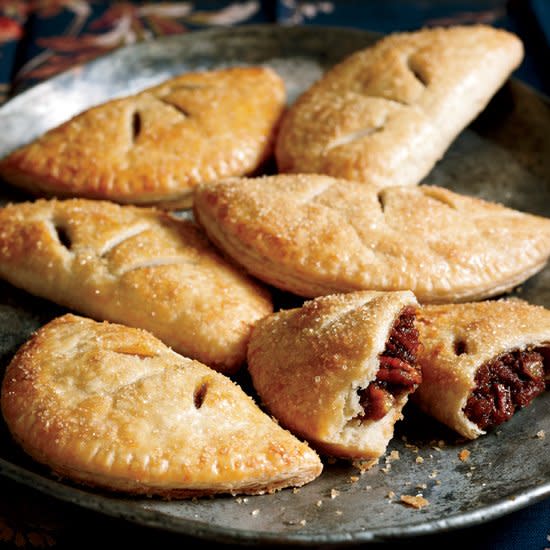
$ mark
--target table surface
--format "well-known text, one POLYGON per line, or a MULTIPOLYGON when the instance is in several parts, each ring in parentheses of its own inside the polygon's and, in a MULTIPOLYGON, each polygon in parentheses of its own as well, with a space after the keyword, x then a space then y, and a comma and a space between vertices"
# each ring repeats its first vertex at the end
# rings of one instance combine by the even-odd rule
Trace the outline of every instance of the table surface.
MULTIPOLYGON (((124 45, 165 35, 188 32, 220 25, 241 25, 262 23, 320 25, 360 28, 384 33, 417 29, 423 26, 482 23, 513 30, 523 39, 526 52, 525 60, 514 75, 544 94, 550 95, 550 75, 548 63, 550 44, 550 0, 356 0, 310 1, 287 0, 166 2, 115 2, 74 0, 0 1, 0 103, 46 78, 124 45)), ((0 548, 72 548, 90 545, 152 545, 165 548, 202 543, 196 539, 140 526, 112 518, 59 501, 7 479, 0 479, 0 548)), ((404 546, 413 542, 428 547, 439 547, 450 542, 470 549, 550 549, 550 498, 499 519, 466 529, 402 541, 404 546)))

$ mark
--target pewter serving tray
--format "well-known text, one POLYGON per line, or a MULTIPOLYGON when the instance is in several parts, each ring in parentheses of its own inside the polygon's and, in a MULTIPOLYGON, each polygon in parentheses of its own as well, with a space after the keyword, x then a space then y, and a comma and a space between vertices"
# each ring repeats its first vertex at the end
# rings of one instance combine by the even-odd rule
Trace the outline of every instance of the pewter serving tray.
MULTIPOLYGON (((272 495, 243 498, 224 497, 170 502, 154 499, 127 498, 85 489, 58 480, 48 470, 34 463, 12 443, 5 426, 0 423, 0 473, 65 501, 137 523, 219 541, 247 543, 336 544, 397 539, 481 523, 513 511, 550 495, 550 396, 548 392, 497 430, 472 442, 460 442, 455 435, 408 405, 387 452, 399 451, 399 459, 386 464, 386 460, 362 475, 347 462, 326 463, 322 477, 297 491, 285 490, 272 495), (422 492, 430 505, 418 511, 399 504, 399 495, 422 492), (462 462, 457 455, 463 448, 471 452, 469 460, 462 462), (549 432, 545 439, 535 436, 541 429, 549 432)), ((0 109, 0 157, 89 106, 139 90, 183 71, 247 64, 264 64, 273 67, 286 81, 290 102, 328 67, 355 50, 370 45, 379 35, 347 29, 308 27, 285 28, 264 26, 202 31, 132 46, 70 71, 19 95, 0 109)), ((484 112, 455 142, 425 181, 448 187, 456 191, 500 202, 517 209, 550 217, 550 110, 548 100, 513 79, 504 86, 484 112)), ((38 327, 65 310, 0 282, 0 375, 18 346, 38 327)), ((550 307, 550 267, 525 283, 516 293, 530 302, 550 307)), ((0 203, 29 198, 5 185, 0 192, 0 203)), ((246 371, 239 378, 249 392, 246 371)), ((290 304, 284 294, 277 293, 282 305, 290 304)))

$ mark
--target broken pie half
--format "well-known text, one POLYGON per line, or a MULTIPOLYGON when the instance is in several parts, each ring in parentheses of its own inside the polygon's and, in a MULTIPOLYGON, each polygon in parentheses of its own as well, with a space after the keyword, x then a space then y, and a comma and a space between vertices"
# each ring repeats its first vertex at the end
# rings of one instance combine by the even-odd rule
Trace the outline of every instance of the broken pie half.
POLYGON ((508 420, 520 409, 529 405, 536 396, 543 392, 550 381, 550 310, 516 299, 473 303, 425 306, 418 310, 417 326, 422 344, 417 357, 423 373, 423 381, 414 396, 414 401, 426 412, 467 438, 474 439, 508 420))
POLYGON ((271 419, 230 379, 200 363, 178 355, 145 331, 105 322, 101 323, 68 314, 45 325, 20 349, 8 367, 3 381, 1 397, 2 412, 13 437, 27 453, 62 477, 102 489, 175 498, 225 493, 261 494, 290 486, 300 486, 316 478, 322 471, 321 461, 314 451, 271 419))
POLYGON ((111 200, 122 203, 157 204, 170 208, 190 205, 192 188, 199 182, 214 181, 221 177, 250 174, 256 170, 272 152, 275 128, 285 105, 286 94, 283 80, 272 69, 261 67, 237 67, 221 70, 185 73, 132 96, 110 101, 85 111, 29 144, 17 149, 0 162, 0 175, 7 181, 38 196, 79 197, 111 200))
POLYGON ((380 187, 417 184, 427 175, 457 135, 475 118, 522 60, 524 49, 519 38, 512 33, 488 26, 476 25, 426 29, 409 33, 395 33, 384 38, 369 48, 356 52, 331 69, 299 98, 284 117, 276 144, 276 160, 280 172, 322 173, 342 178, 370 183, 380 187))
POLYGON ((255 327, 248 347, 248 365, 254 386, 263 404, 280 423, 324 453, 335 456, 364 460, 373 464, 384 453, 409 394, 421 383, 421 372, 417 365, 418 333, 414 325, 417 302, 411 292, 373 292, 366 291, 321 297, 307 302, 302 307, 278 312, 263 319, 255 327))
POLYGON ((149 330, 177 352, 199 360, 225 373, 236 371, 245 359, 247 343, 252 325, 273 310, 270 295, 266 290, 222 258, 195 224, 149 208, 117 205, 109 202, 83 199, 51 200, 40 199, 33 203, 16 203, 0 209, 0 276, 15 286, 98 320, 108 320, 149 330))
POLYGON ((357 290, 412 290, 420 302, 443 302, 475 300, 507 291, 542 269, 550 254, 550 219, 527 214, 475 198, 464 196, 436 186, 407 186, 386 188, 378 191, 374 186, 313 174, 230 179, 215 186, 200 186, 195 193, 195 217, 204 228, 213 242, 255 276, 279 288, 307 297, 357 290))

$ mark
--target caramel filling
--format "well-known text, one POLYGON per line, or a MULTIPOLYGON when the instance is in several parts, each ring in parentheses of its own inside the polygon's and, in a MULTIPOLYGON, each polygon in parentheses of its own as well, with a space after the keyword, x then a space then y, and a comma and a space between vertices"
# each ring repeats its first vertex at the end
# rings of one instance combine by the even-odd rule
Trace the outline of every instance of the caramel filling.
POLYGON ((360 404, 364 410, 360 416, 361 420, 378 420, 385 416, 393 406, 396 399, 404 394, 414 391, 422 379, 420 369, 417 363, 417 354, 419 345, 418 332, 414 326, 415 316, 415 309, 411 305, 403 309, 392 329, 384 351, 379 357, 380 365, 376 378, 367 388, 359 390, 360 404))
POLYGON ((472 392, 463 411, 468 419, 484 430, 494 427, 510 419, 516 410, 527 406, 538 395, 545 390, 545 379, 549 373, 545 371, 550 368, 545 358, 549 357, 548 350, 542 348, 529 350, 517 350, 503 354, 487 362, 478 369, 475 377, 476 387, 472 392))

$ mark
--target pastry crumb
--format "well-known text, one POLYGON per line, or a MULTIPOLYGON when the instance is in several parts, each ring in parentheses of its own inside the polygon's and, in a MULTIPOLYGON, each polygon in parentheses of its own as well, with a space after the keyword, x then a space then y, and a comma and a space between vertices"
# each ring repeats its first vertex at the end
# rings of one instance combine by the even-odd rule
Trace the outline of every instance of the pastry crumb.
POLYGON ((358 469, 361 475, 363 474, 371 468, 378 463, 378 459, 368 459, 366 460, 355 460, 352 462, 352 466, 357 469, 358 469))
POLYGON ((344 513, 340 510, 336 510, 335 513, 337 515, 341 515, 344 513))
POLYGON ((425 489, 427 488, 427 484, 425 483, 420 483, 416 485, 416 488, 419 489, 425 489))
POLYGON ((469 450, 465 449, 462 449, 458 454, 459 459, 463 462, 466 462, 469 458, 471 454, 469 450))
POLYGON ((385 474, 389 473, 391 469, 391 464, 389 463, 385 465, 387 466, 381 468, 381 471, 385 474))
POLYGON ((400 455, 399 451, 395 450, 392 450, 390 454, 386 459, 386 461, 390 461, 392 462, 400 459, 400 455))
POLYGON ((386 498, 391 499, 393 499, 395 496, 395 492, 393 491, 389 491, 386 496, 386 498))
POLYGON ((400 495, 400 501, 406 505, 412 507, 416 509, 420 509, 429 505, 429 501, 421 495, 415 495, 417 496, 409 495, 400 495))
POLYGON ((260 511, 259 509, 255 509, 251 511, 251 515, 254 516, 255 516, 259 515, 260 511))
POLYGON ((536 434, 536 438, 540 439, 544 439, 545 437, 545 431, 543 430, 539 430, 536 434))
POLYGON ((332 488, 330 494, 331 499, 334 499, 340 495, 340 491, 336 490, 338 489, 332 488))
POLYGON ((302 526, 305 526, 307 522, 305 519, 301 519, 303 520, 300 520, 299 524, 302 526))
POLYGON ((322 500, 318 500, 316 503, 316 504, 317 507, 321 507, 323 503, 323 501, 322 500))
POLYGON ((300 492, 300 488, 296 487, 294 487, 292 491, 293 491, 293 494, 296 494, 300 492))
POLYGON ((416 463, 418 464, 422 464, 424 462, 424 458, 421 456, 417 456, 415 460, 416 463))
POLYGON ((351 477, 350 475, 349 481, 350 483, 354 483, 360 480, 359 476, 356 476, 352 475, 351 477))

